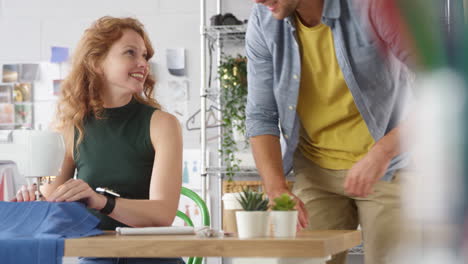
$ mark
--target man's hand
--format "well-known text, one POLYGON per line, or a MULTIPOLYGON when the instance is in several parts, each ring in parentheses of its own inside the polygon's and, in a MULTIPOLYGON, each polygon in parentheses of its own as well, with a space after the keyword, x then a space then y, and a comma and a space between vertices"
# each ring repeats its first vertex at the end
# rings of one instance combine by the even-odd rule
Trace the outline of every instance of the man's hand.
POLYGON ((298 212, 298 217, 297 230, 299 231, 307 227, 308 225, 308 214, 304 204, 298 197, 293 194, 287 189, 283 189, 281 190, 276 190, 267 194, 270 200, 270 203, 272 203, 274 199, 280 196, 284 193, 286 193, 292 197, 296 201, 296 205, 295 208, 298 212))
POLYGON ((279 137, 272 135, 261 135, 250 138, 251 145, 257 168, 262 178, 266 193, 271 201, 275 198, 281 196, 281 194, 286 193, 292 196, 296 202, 296 208, 298 211, 298 222, 297 229, 300 230, 308 226, 308 215, 303 202, 289 191, 284 175, 282 163, 280 142, 279 137))
POLYGON ((382 151, 373 147, 370 152, 361 160, 354 165, 347 173, 344 185, 345 192, 352 196, 366 197, 373 192, 373 187, 376 182, 382 177, 383 177, 390 163, 391 158, 382 151))

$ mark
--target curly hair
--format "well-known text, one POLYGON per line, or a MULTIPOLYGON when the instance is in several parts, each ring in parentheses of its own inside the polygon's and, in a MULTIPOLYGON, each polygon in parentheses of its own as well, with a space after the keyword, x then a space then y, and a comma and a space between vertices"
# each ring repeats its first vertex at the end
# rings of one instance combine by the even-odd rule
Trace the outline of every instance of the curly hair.
MULTIPOLYGON (((121 38, 125 30, 133 30, 141 36, 146 46, 148 60, 155 54, 148 36, 144 29, 144 26, 137 20, 133 18, 118 18, 105 16, 93 23, 91 27, 87 29, 78 44, 72 58, 71 70, 66 79, 62 82, 60 96, 57 107, 56 124, 56 128, 64 134, 67 146, 71 148, 74 144, 74 140, 71 136, 78 130, 78 137, 76 145, 81 143, 84 137, 84 121, 86 117, 91 115, 98 119, 102 118, 103 108, 103 101, 100 94, 100 91, 105 83, 103 77, 98 73, 98 69, 113 44, 121 38)), ((134 94, 133 97, 140 102, 160 109, 160 106, 154 98, 153 93, 155 83, 155 79, 150 70, 145 82, 142 94, 134 94)))

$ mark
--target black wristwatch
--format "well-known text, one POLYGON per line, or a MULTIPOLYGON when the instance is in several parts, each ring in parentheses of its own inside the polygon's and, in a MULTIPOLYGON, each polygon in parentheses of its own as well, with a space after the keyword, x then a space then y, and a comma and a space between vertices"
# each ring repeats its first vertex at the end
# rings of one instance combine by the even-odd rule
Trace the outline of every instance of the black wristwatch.
POLYGON ((111 214, 115 207, 115 198, 120 196, 119 194, 109 189, 100 187, 96 187, 96 192, 105 196, 107 200, 105 205, 99 212, 103 214, 107 215, 111 214))

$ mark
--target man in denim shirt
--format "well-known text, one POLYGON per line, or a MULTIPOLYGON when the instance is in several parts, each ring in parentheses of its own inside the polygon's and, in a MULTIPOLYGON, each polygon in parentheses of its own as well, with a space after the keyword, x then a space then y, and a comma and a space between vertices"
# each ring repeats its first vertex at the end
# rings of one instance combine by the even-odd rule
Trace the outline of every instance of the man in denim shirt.
MULTIPOLYGON (((402 122, 408 115, 412 76, 406 65, 411 61, 411 53, 405 47, 398 24, 391 20, 394 14, 390 1, 362 0, 254 0, 257 4, 253 9, 246 36, 246 49, 248 60, 248 72, 247 135, 250 139, 254 156, 268 196, 274 198, 285 192, 297 198, 299 215, 298 228, 319 229, 356 229, 359 223, 363 230, 365 249, 365 260, 367 264, 393 263, 389 256, 397 244, 400 230, 400 179, 409 163, 408 157, 400 147, 400 137, 403 127, 402 122), (291 194, 288 189, 284 175, 293 168, 296 180, 291 194)), ((331 263, 345 263, 346 253, 333 256, 331 263)))

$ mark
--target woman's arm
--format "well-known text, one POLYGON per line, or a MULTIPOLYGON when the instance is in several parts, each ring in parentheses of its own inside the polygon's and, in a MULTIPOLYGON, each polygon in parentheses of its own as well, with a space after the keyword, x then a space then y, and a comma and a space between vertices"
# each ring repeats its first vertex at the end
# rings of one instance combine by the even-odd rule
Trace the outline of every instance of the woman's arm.
MULTIPOLYGON (((136 227, 155 226, 168 226, 172 224, 176 213, 180 196, 182 168, 182 139, 180 126, 178 121, 173 115, 160 111, 155 111, 151 119, 150 128, 151 141, 155 150, 155 155, 153 168, 150 185, 150 200, 142 200, 117 198, 115 207, 109 216, 127 225, 136 227)), ((47 197, 47 200, 56 202, 85 200, 89 208, 100 210, 106 205, 106 197, 95 192, 87 183, 82 180, 78 180, 70 179, 58 187, 51 195, 47 197)), ((61 181, 56 184, 61 184, 61 181)))
POLYGON ((167 226, 171 225, 175 217, 179 201, 182 182, 182 140, 181 129, 178 120, 172 115, 162 111, 155 111, 151 120, 151 139, 155 152, 155 156, 150 186, 150 200, 133 200, 120 198, 116 199, 116 206, 110 216, 115 219, 130 226, 140 227, 149 226, 167 226))

